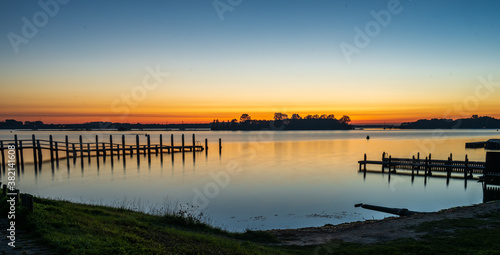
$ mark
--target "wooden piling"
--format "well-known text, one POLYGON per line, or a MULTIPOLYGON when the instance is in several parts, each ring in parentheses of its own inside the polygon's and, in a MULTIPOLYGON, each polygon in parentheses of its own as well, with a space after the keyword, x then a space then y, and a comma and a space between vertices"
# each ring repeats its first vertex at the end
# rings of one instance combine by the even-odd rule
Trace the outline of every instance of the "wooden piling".
POLYGON ((0 150, 2 161, 2 170, 4 174, 6 170, 5 154, 4 152, 3 141, 0 141, 0 150))
POLYGON ((392 157, 393 156, 389 155, 388 162, 388 171, 390 174, 391 170, 391 165, 392 157))
POLYGON ((91 161, 91 152, 90 143, 87 143, 87 148, 88 162, 90 165, 91 161))
POLYGON ((65 138, 66 152, 66 156, 69 161, 69 142, 68 135, 66 135, 65 138))
POLYGON ((98 135, 96 135, 95 140, 96 156, 98 157, 100 156, 99 147, 99 142, 98 135))
POLYGON ((20 155, 19 150, 18 139, 17 135, 14 135, 15 145, 16 162, 16 166, 19 166, 20 164, 20 155))
POLYGON ((79 136, 80 151, 80 156, 83 157, 83 142, 82 135, 79 136))
POLYGON ((133 155, 133 147, 134 146, 130 145, 130 156, 132 159, 133 155))
MULTIPOLYGON (((159 145, 160 149, 160 152, 162 155, 163 151, 163 147, 162 134, 159 135, 159 139, 160 147, 159 145)), ((158 154, 158 151, 157 152, 158 154)))
POLYGON ((366 163, 367 159, 367 156, 365 152, 364 157, 364 167, 363 168, 364 172, 366 172, 367 162, 366 163))
POLYGON ((181 149, 183 153, 184 151, 185 142, 184 138, 184 134, 182 134, 181 139, 182 141, 181 146, 182 144, 182 149, 181 149))
POLYGON ((37 140, 37 149, 39 162, 39 166, 41 166, 43 161, 42 151, 40 143, 40 140, 37 140))
POLYGON ((136 151, 138 157, 140 155, 139 140, 139 135, 136 135, 136 151))
POLYGON ((219 138, 219 152, 221 152, 222 148, 221 142, 221 138, 219 138))
POLYGON ((110 135, 110 155, 112 158, 114 153, 113 152, 113 142, 112 135, 110 135))
POLYGON ((122 153, 123 157, 125 157, 126 151, 125 139, 125 135, 122 135, 122 153))
POLYGON ((23 147, 22 140, 19 140, 19 145, 20 157, 20 161, 21 165, 20 165, 22 170, 24 170, 24 155, 23 151, 24 151, 23 147))
POLYGON ((57 140, 54 144, 55 152, 55 154, 56 162, 60 161, 59 160, 58 147, 58 143, 57 140))
POLYGON ((169 151, 170 152, 174 153, 173 152, 174 140, 174 137, 172 133, 171 136, 171 147, 169 151))
POLYGON ((208 149, 208 140, 209 139, 205 138, 205 150, 207 153, 208 149))
POLYGON ((51 162, 55 161, 54 160, 54 154, 53 143, 53 139, 52 135, 49 135, 49 142, 50 158, 51 162))
POLYGON ((34 134, 32 134, 32 139, 33 153, 33 157, 35 168, 36 171, 37 164, 38 162, 36 150, 36 139, 34 134))
MULTIPOLYGON (((429 155, 428 164, 431 165, 432 163, 432 156, 430 152, 429 155)), ((432 174, 431 168, 429 165, 427 175, 431 176, 432 174)))
POLYGON ((145 136, 147 136, 147 146, 148 154, 150 157, 151 153, 151 145, 150 140, 150 136, 149 134, 145 136))
POLYGON ((72 153, 74 161, 75 163, 77 155, 76 154, 76 148, 75 143, 72 143, 72 153))
MULTIPOLYGON (((467 175, 469 167, 468 166, 468 160, 469 162, 468 157, 468 155, 465 155, 465 162, 464 175, 464 179, 467 179, 467 175)), ((471 174, 472 176, 472 171, 471 174)))
POLYGON ((195 138, 195 134, 192 134, 192 150, 194 153, 196 144, 195 138))

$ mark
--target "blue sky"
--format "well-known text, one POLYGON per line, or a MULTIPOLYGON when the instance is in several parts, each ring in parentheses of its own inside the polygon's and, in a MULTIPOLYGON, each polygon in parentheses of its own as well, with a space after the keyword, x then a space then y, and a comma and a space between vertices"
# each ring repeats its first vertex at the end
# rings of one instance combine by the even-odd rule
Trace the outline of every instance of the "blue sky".
MULTIPOLYGON (((444 109, 463 100, 478 85, 477 76, 498 75, 500 54, 500 20, 498 16, 500 1, 449 1, 399 0, 400 14, 391 14, 391 21, 357 54, 351 55, 351 61, 347 61, 340 47, 342 42, 354 45, 355 27, 363 28, 374 19, 370 11, 380 12, 396 1, 281 1, 243 0, 220 18, 213 1, 71 1, 58 5, 59 9, 26 44, 20 44, 16 53, 8 37, 10 32, 22 36, 23 16, 31 22, 36 14, 44 11, 39 2, 6 0, 0 3, 0 67, 0 84, 6 98, 1 108, 18 107, 10 113, 6 110, 0 114, 0 118, 15 117, 26 120, 44 115, 42 119, 63 115, 88 116, 88 110, 80 108, 81 104, 97 97, 103 105, 95 102, 92 110, 115 118, 109 106, 113 99, 133 89, 145 74, 144 67, 158 65, 170 74, 167 82, 131 111, 136 118, 147 115, 151 117, 145 122, 182 116, 191 121, 202 121, 213 116, 228 117, 245 110, 264 117, 278 109, 302 112, 326 111, 360 117, 376 108, 392 119, 400 119, 403 111, 407 111, 410 119, 423 110, 439 109, 429 115, 440 116, 444 109), (59 98, 46 91, 58 91, 57 95, 75 98, 61 103, 61 107, 74 108, 73 111, 58 112, 56 104, 32 115, 29 107, 23 107, 27 101, 43 106, 52 104, 30 98, 42 94, 51 102, 59 98), (414 96, 425 97, 424 102, 414 100, 414 96), (150 116, 153 108, 165 108, 150 116), (186 104, 167 104, 177 100, 186 104)), ((479 114, 495 114, 493 98, 500 99, 499 94, 494 94, 478 108, 479 114)), ((223 4, 231 5, 229 1, 219 0, 223 4)), ((41 3, 58 3, 53 0, 41 3)))

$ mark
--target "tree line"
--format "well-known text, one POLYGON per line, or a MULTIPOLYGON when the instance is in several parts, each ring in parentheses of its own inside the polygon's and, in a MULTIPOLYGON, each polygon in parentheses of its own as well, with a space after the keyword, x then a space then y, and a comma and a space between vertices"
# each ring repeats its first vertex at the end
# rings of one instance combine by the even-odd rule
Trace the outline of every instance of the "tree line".
POLYGON ((351 120, 349 116, 344 115, 339 119, 336 118, 334 114, 321 114, 307 115, 303 117, 296 113, 292 114, 290 118, 288 114, 277 112, 274 115, 272 120, 253 120, 250 115, 245 113, 241 115, 239 121, 237 119, 233 119, 230 121, 225 121, 219 122, 219 120, 214 120, 211 124, 213 130, 262 130, 266 129, 283 130, 339 130, 354 129, 350 124, 351 120))

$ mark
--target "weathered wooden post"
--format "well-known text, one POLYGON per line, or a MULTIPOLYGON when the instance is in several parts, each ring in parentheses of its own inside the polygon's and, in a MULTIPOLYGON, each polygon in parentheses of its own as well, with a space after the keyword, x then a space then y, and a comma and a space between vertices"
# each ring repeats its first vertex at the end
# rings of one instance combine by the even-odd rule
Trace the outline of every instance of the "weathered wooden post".
POLYGON ((58 142, 56 142, 58 141, 54 142, 55 153, 56 159, 56 166, 59 167, 59 163, 58 148, 58 142))
POLYGON ((24 169, 24 156, 23 151, 24 151, 22 143, 22 140, 19 140, 19 145, 20 155, 21 167, 23 171, 24 169))
POLYGON ((116 154, 119 161, 120 157, 120 144, 118 143, 116 144, 117 148, 116 150, 117 154, 116 154))
POLYGON ((208 140, 209 139, 205 138, 205 150, 207 153, 208 149, 208 140))
POLYGON ((99 148, 99 142, 98 135, 96 135, 95 140, 96 155, 97 159, 100 155, 99 148))
POLYGON ((43 161, 42 151, 40 143, 40 140, 37 140, 37 147, 38 155, 39 163, 40 169, 43 161))
POLYGON ((465 162, 464 175, 464 179, 467 179, 467 175, 469 167, 468 166, 468 155, 465 155, 465 162))
POLYGON ((130 148, 130 156, 132 159, 133 155, 133 147, 131 144, 129 150, 130 148))
POLYGON ((32 138, 33 154, 33 159, 34 163, 35 171, 37 170, 37 163, 38 163, 36 148, 36 139, 34 134, 32 134, 32 138))
POLYGON ((72 149, 73 161, 76 162, 77 155, 75 154, 77 154, 76 149, 75 143, 72 144, 72 149))
POLYGON ((219 138, 219 139, 219 152, 220 154, 222 149, 221 138, 219 138))
POLYGON ((102 142, 102 148, 104 160, 105 160, 106 156, 107 155, 105 142, 102 142))
POLYGON ((195 151, 196 143, 195 138, 195 134, 192 134, 192 151, 194 152, 195 151))
POLYGON ((53 139, 52 135, 49 135, 49 142, 50 158, 52 164, 54 160, 54 152, 53 143, 53 139))
POLYGON ((184 135, 185 134, 182 134, 181 138, 182 144, 181 142, 182 148, 182 152, 186 151, 184 149, 185 144, 184 135))
POLYGON ((431 153, 429 153, 429 157, 428 162, 429 160, 428 165, 428 171, 427 173, 430 177, 432 174, 432 157, 431 153))
POLYGON ((147 142, 148 156, 152 155, 151 154, 151 149, 150 136, 151 135, 147 134, 147 142))
POLYGON ((425 158, 424 172, 424 176, 427 176, 428 170, 428 157, 425 158))
POLYGON ((112 159, 113 156, 113 141, 112 136, 111 134, 109 139, 110 141, 110 155, 112 159))
POLYGON ((91 152, 90 143, 87 143, 87 148, 88 162, 90 165, 91 161, 91 152))
POLYGON ((388 172, 391 173, 391 168, 392 166, 391 165, 392 157, 393 156, 389 155, 388 162, 388 172))
POLYGON ((417 171, 417 176, 419 173, 420 168, 421 170, 420 157, 420 152, 418 152, 417 155, 417 160, 418 164, 417 171))
POLYGON ((6 171, 5 153, 4 152, 3 141, 0 141, 0 149, 2 161, 2 170, 4 174, 6 171))
POLYGON ((412 159, 412 164, 411 168, 412 172, 412 177, 414 175, 415 165, 415 157, 413 154, 412 159))
POLYGON ((364 172, 366 172, 367 162, 367 156, 365 152, 364 157, 364 169, 363 167, 364 172))
POLYGON ((16 161, 16 166, 19 166, 20 164, 20 155, 19 150, 18 139, 17 135, 14 135, 15 145, 16 161))
POLYGON ((174 142, 174 137, 172 133, 171 136, 171 147, 169 151, 170 152, 174 153, 173 152, 174 142))
POLYGON ((2 161, 2 170, 4 174, 6 171, 6 167, 5 154, 4 150, 3 141, 0 141, 0 150, 2 161))
POLYGON ((67 157, 69 161, 69 139, 67 134, 65 137, 66 153, 66 159, 67 157))
POLYGON ((122 135, 122 154, 124 158, 126 154, 125 136, 125 135, 122 135))
POLYGON ((138 157, 140 155, 139 140, 139 135, 136 135, 136 153, 138 157))
MULTIPOLYGON (((160 146, 159 144, 160 150, 161 155, 163 152, 163 147, 162 134, 160 134, 159 137, 159 142, 160 146)), ((158 154, 158 149, 157 152, 158 154)))
POLYGON ((84 158, 83 157, 83 142, 82 135, 79 136, 80 150, 80 157, 84 158))
POLYGON ((452 167, 452 156, 450 153, 450 158, 449 156, 446 169, 447 171, 447 177, 448 179, 451 175, 452 167))

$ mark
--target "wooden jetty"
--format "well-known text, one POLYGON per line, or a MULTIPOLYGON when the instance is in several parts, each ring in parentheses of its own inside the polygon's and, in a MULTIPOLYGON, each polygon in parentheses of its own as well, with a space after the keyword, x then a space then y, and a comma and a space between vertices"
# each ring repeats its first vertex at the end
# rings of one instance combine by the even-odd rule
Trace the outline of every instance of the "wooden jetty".
MULTIPOLYGON (((184 133, 181 137, 181 145, 174 144, 174 137, 171 133, 170 140, 170 145, 164 144, 162 134, 159 135, 159 144, 152 144, 150 135, 146 133, 146 144, 141 144, 138 133, 135 138, 135 143, 131 144, 126 143, 125 135, 121 135, 121 141, 113 141, 113 135, 109 135, 109 141, 99 141, 99 135, 95 135, 95 141, 91 142, 84 142, 82 135, 79 135, 78 142, 69 142, 69 138, 67 134, 64 141, 58 141, 54 140, 52 135, 49 135, 49 139, 37 139, 33 134, 31 139, 25 140, 18 139, 18 135, 14 135, 14 139, 10 140, 0 140, 0 156, 1 162, 0 167, 5 173, 7 161, 6 156, 9 145, 15 145, 16 163, 18 169, 24 169, 25 160, 24 159, 24 154, 26 150, 32 150, 32 162, 35 166, 40 165, 44 162, 50 161, 53 164, 58 163, 60 159, 66 158, 69 163, 69 158, 74 158, 81 157, 83 162, 84 157, 101 157, 118 157, 127 155, 134 156, 132 155, 146 154, 150 156, 152 153, 157 154, 180 152, 192 152, 208 150, 208 139, 205 139, 204 147, 200 141, 196 141, 195 133, 192 136, 192 144, 185 144, 184 133), (42 153, 42 151, 48 152, 48 158, 44 160, 42 156, 47 154, 42 153)), ((221 151, 221 140, 219 137, 219 154, 221 151)))
POLYGON ((425 176, 430 176, 434 172, 444 172, 449 176, 453 173, 463 173, 464 178, 472 178, 472 174, 481 174, 484 172, 486 163, 477 161, 469 161, 467 154, 464 160, 454 160, 451 153, 447 160, 440 160, 432 159, 432 155, 430 154, 424 159, 420 159, 420 154, 411 158, 394 158, 383 152, 381 161, 371 160, 367 160, 366 153, 364 156, 364 160, 358 161, 359 167, 359 171, 367 172, 367 165, 380 165, 382 174, 387 169, 389 173, 395 173, 399 170, 412 170, 412 176, 415 172, 418 176, 420 171, 423 171, 425 176))

